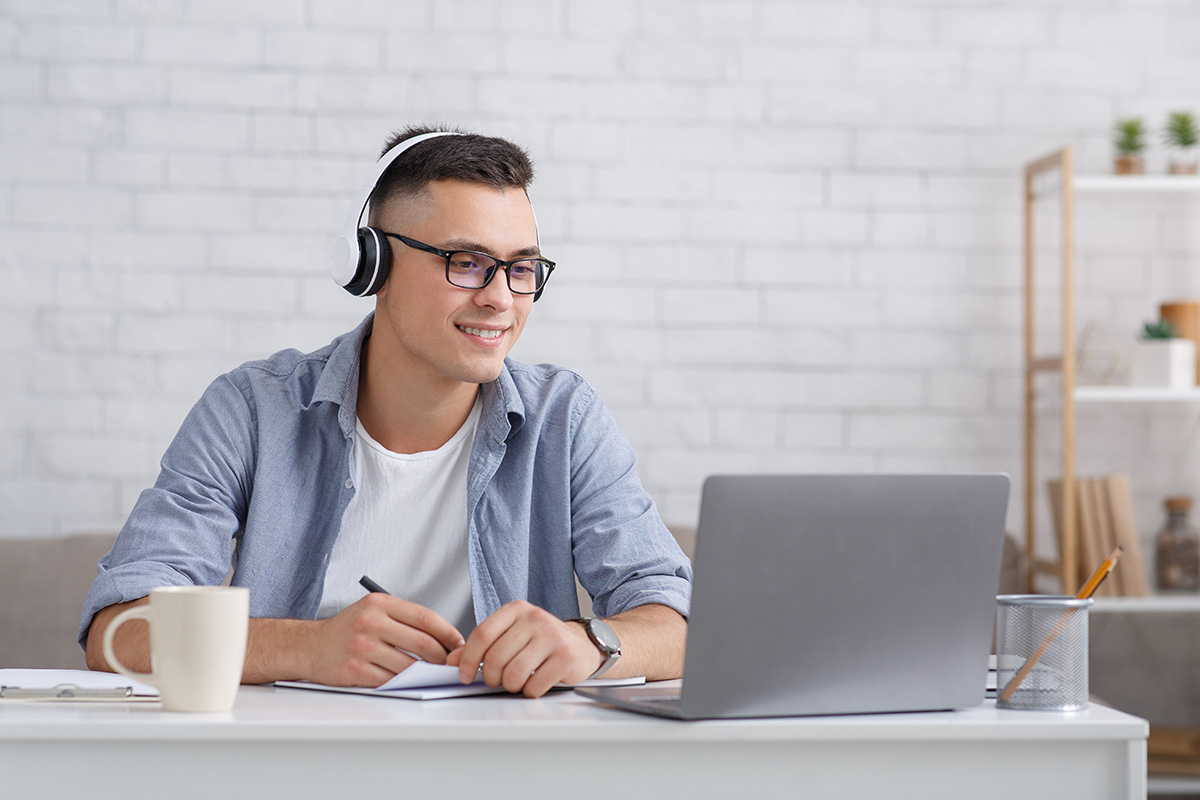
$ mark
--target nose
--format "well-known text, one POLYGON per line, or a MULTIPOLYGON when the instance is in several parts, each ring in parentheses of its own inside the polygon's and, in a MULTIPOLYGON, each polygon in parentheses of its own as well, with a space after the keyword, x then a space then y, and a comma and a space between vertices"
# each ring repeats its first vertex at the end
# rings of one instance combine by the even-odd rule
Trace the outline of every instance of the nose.
POLYGON ((507 273, 498 268, 491 280, 486 286, 474 292, 474 301, 479 306, 493 308, 500 311, 508 310, 514 304, 514 296, 507 283, 507 273))

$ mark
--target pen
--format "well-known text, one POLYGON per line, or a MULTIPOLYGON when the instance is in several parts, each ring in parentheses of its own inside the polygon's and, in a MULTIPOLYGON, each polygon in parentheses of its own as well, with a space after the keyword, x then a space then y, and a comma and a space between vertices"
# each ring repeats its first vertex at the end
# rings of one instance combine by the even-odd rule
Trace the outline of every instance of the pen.
MULTIPOLYGON (((1037 648, 999 695, 1001 700, 1008 702, 1017 689, 1050 647, 1065 626, 1067 620, 1076 609, 1067 609, 1061 615, 1054 628, 1050 631, 1037 648)), ((1124 550, 1123 546, 1118 546, 1085 583, 1075 597, 1077 600, 1090 598, 1095 592, 1106 577, 1111 573, 1124 550)))
POLYGON ((359 583, 370 592, 375 593, 390 594, 378 584, 367 576, 363 575, 360 579, 359 583))
MULTIPOLYGON (((359 583, 371 593, 382 593, 380 594, 391 595, 377 583, 364 574, 360 579, 359 583)), ((418 661, 424 661, 423 657, 402 648, 396 647, 403 654, 418 661)))

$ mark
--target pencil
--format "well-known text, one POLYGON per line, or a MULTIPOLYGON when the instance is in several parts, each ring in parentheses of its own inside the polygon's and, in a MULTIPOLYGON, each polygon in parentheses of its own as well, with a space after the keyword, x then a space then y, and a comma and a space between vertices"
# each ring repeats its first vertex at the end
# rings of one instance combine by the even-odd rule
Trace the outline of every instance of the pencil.
MULTIPOLYGON (((1057 638, 1076 609, 1066 609, 1061 615, 1053 628, 1042 641, 1037 648, 999 695, 1001 701, 1008 702, 1012 696, 1057 638)), ((1074 598, 1078 600, 1090 598, 1095 592, 1103 581, 1112 571, 1125 549, 1119 545, 1085 583, 1074 598)))
POLYGON ((1118 546, 1093 574, 1077 594, 1075 599, 1086 599, 1092 596, 1106 577, 1113 571, 1124 550, 1124 546, 1118 546))

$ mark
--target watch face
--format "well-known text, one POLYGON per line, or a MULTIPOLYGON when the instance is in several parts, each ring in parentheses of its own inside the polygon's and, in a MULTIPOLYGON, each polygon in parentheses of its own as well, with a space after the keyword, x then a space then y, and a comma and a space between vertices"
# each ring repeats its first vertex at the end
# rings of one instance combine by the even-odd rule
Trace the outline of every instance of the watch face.
POLYGON ((593 618, 589 623, 589 628, 592 635, 600 646, 611 653, 619 651, 620 647, 619 639, 613 629, 600 619, 593 618))

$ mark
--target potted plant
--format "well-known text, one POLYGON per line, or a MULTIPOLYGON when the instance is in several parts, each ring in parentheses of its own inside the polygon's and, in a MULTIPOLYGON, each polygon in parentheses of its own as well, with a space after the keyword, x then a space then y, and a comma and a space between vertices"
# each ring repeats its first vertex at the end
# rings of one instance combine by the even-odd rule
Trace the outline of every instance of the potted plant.
POLYGON ((1117 175, 1130 174, 1141 174, 1145 172, 1143 152, 1146 147, 1146 127, 1143 119, 1139 117, 1127 117, 1118 120, 1115 126, 1114 145, 1117 153, 1114 164, 1114 170, 1117 175))
POLYGON ((1131 385, 1188 389, 1194 387, 1196 374, 1196 345, 1189 339, 1177 338, 1174 326, 1169 321, 1161 320, 1154 323, 1144 323, 1142 337, 1136 342, 1130 380, 1131 385))
POLYGON ((1169 174, 1197 174, 1197 146, 1200 142, 1200 130, 1195 115, 1189 111, 1176 111, 1169 114, 1164 134, 1164 139, 1170 150, 1169 167, 1169 174))

